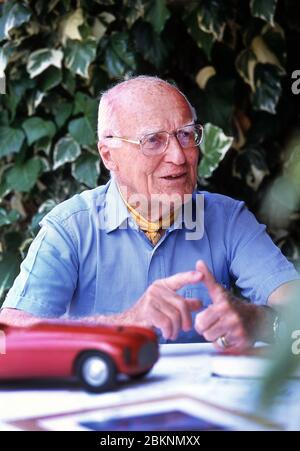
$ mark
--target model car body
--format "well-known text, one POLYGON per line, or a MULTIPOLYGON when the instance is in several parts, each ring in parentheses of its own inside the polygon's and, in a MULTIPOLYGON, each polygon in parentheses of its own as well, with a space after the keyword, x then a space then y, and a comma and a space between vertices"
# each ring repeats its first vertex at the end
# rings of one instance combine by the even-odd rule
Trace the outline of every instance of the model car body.
POLYGON ((158 341, 154 332, 149 329, 131 326, 120 326, 92 325, 77 322, 45 321, 29 327, 13 327, 0 323, 0 329, 5 339, 5 354, 0 354, 0 380, 29 379, 36 378, 40 379, 77 377, 88 390, 98 392, 113 388, 119 373, 132 377, 141 377, 151 370, 158 358, 158 341))

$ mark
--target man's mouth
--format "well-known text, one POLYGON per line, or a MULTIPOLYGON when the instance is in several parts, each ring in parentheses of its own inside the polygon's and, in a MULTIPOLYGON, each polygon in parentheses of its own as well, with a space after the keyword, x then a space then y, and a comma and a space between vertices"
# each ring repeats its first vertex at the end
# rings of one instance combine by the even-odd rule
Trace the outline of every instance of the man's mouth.
POLYGON ((167 180, 175 181, 182 180, 186 177, 187 173, 188 172, 183 172, 176 174, 171 174, 166 176, 160 177, 167 180))

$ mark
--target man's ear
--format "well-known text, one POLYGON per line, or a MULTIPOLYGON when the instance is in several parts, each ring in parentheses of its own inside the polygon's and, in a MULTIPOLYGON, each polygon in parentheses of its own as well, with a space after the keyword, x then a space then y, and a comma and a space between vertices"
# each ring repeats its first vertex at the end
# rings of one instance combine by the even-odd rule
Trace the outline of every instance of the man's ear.
POLYGON ((99 141, 97 145, 100 156, 106 168, 111 171, 115 171, 119 168, 113 157, 113 149, 112 149, 108 147, 104 144, 99 141))

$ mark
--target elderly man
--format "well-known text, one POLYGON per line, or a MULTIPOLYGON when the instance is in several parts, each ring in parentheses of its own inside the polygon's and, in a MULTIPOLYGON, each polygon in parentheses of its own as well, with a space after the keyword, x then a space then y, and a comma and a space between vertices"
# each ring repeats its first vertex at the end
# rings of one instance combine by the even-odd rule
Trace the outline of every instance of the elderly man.
POLYGON ((55 318, 64 316, 97 323, 134 324, 156 328, 163 341, 176 340, 182 342, 208 340, 220 347, 242 350, 248 347, 257 339, 271 340, 276 320, 275 308, 282 303, 287 290, 294 286, 299 275, 274 244, 266 233, 264 225, 259 224, 243 203, 221 195, 196 191, 196 178, 202 127, 196 123, 194 111, 187 99, 177 88, 158 78, 141 76, 118 84, 102 95, 100 103, 98 127, 99 141, 98 147, 103 163, 113 176, 107 185, 81 193, 55 207, 41 222, 41 229, 31 246, 20 272, 3 305, 0 320, 23 325, 37 321, 39 317, 55 318), (230 289, 235 282, 245 299, 234 298, 230 289))

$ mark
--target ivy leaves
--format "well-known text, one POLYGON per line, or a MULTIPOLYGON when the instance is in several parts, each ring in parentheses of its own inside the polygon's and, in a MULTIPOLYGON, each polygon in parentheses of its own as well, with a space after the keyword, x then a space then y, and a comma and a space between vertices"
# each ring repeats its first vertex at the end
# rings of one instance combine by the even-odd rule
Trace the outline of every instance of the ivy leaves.
POLYGON ((24 3, 20 2, 12 1, 13 2, 8 2, 4 5, 4 9, 2 17, 0 17, 0 41, 6 39, 11 39, 11 34, 14 30, 30 20, 32 14, 30 10, 24 3))
POLYGON ((66 47, 64 51, 65 57, 65 64, 68 69, 75 75, 77 74, 85 78, 88 78, 89 74, 88 72, 90 64, 94 60, 96 53, 97 43, 95 38, 90 37, 82 41, 76 40, 68 40, 66 47))
POLYGON ((61 50, 58 50, 46 48, 45 49, 41 49, 34 52, 30 54, 27 64, 27 70, 31 78, 33 78, 45 71, 49 66, 53 66, 58 68, 62 68, 62 62, 63 54, 61 50))
POLYGON ((277 0, 250 0, 250 7, 252 15, 256 17, 260 18, 272 24, 273 25, 274 16, 277 3, 277 0))
POLYGON ((29 146, 38 140, 42 138, 47 136, 47 137, 51 138, 55 135, 56 131, 55 124, 51 121, 46 121, 39 117, 31 117, 23 122, 22 126, 25 132, 29 146))
POLYGON ((203 140, 201 144, 201 152, 202 156, 198 170, 198 175, 205 178, 210 177, 224 157, 229 149, 233 141, 233 137, 226 136, 220 128, 213 125, 214 124, 207 123, 204 128, 204 133, 203 140))
POLYGON ((29 192, 35 184, 39 176, 42 172, 42 164, 39 158, 31 158, 25 162, 17 164, 7 172, 6 179, 8 183, 11 188, 18 192, 29 192))
POLYGON ((0 156, 1 158, 10 154, 19 152, 22 146, 24 139, 24 133, 20 129, 16 129, 8 126, 3 126, 5 127, 0 127, 0 156))
POLYGON ((136 65, 134 53, 130 50, 129 39, 129 35, 126 33, 114 33, 109 40, 106 49, 105 54, 105 58, 106 68, 108 72, 111 77, 120 77, 124 75, 128 70, 136 70, 136 65))
POLYGON ((281 27, 277 23, 272 26, 267 23, 260 31, 260 35, 255 35, 250 41, 249 46, 238 55, 236 61, 236 69, 245 82, 251 87, 251 99, 254 109, 269 112, 267 113, 275 114, 277 110, 277 106, 281 93, 281 80, 285 73, 284 67, 286 59, 285 40, 284 33, 281 27))
POLYGON ((70 136, 66 137, 62 138, 56 143, 54 150, 53 157, 54 163, 53 168, 54 170, 62 166, 67 162, 72 162, 76 160, 76 158, 80 156, 81 152, 80 146, 77 141, 70 136))

